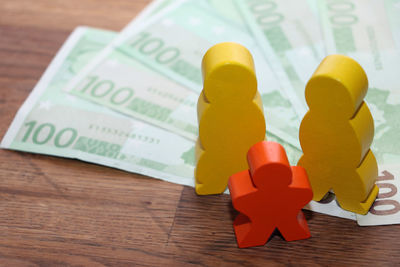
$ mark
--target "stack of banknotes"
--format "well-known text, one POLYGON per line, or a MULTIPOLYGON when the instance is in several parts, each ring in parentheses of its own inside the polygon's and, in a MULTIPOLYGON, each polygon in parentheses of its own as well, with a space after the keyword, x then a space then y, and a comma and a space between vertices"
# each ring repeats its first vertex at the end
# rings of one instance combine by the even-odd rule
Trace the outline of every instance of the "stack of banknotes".
POLYGON ((119 33, 106 30, 84 27, 77 28, 64 44, 17 114, 0 145, 4 148, 77 159, 142 174, 174 183, 194 186, 194 146, 198 133, 196 106, 198 96, 202 88, 201 61, 206 50, 216 43, 231 41, 240 43, 250 49, 255 61, 259 89, 263 102, 267 126, 267 139, 277 141, 284 145, 292 164, 296 164, 301 154, 298 136, 300 122, 308 108, 304 96, 305 84, 323 58, 329 54, 345 54, 357 60, 367 72, 370 87, 366 99, 375 119, 375 137, 372 147, 378 161, 380 195, 367 215, 361 216, 339 209, 333 194, 321 202, 312 202, 306 207, 314 211, 355 220, 361 225, 400 224, 400 194, 396 193, 400 185, 400 143, 398 139, 400 131, 400 84, 397 80, 400 70, 400 0, 155 0, 119 33))

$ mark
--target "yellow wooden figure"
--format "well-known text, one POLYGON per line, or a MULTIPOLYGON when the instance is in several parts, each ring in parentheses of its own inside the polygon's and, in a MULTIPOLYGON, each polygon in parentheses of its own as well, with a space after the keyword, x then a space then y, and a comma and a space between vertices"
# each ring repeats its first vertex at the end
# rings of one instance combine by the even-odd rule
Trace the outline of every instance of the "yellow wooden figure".
POLYGON ((314 200, 318 201, 322 199, 331 188, 334 192, 341 208, 360 214, 366 214, 373 203, 378 193, 378 188, 375 183, 378 174, 377 163, 373 153, 370 149, 374 134, 374 125, 372 116, 366 104, 363 100, 368 90, 368 82, 366 74, 360 65, 351 58, 341 55, 330 55, 323 60, 307 84, 305 94, 309 110, 303 119, 300 128, 300 142, 304 153, 298 164, 306 169, 313 190, 314 200))
POLYGON ((199 125, 199 137, 197 141, 196 149, 195 189, 197 194, 203 195, 223 193, 226 188, 229 177, 235 173, 248 168, 246 155, 250 147, 256 143, 265 139, 265 121, 263 113, 261 98, 257 90, 257 83, 253 59, 249 51, 244 47, 235 43, 220 43, 210 48, 205 55, 202 62, 202 68, 204 85, 203 90, 199 97, 197 108, 199 125))

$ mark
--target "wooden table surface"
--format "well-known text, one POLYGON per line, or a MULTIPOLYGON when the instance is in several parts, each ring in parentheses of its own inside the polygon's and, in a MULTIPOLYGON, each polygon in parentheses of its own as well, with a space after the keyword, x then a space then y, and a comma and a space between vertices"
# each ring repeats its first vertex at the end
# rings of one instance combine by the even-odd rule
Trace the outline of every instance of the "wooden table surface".
MULTIPOLYGON (((227 195, 197 197, 192 188, 165 182, 139 175, 73 160, 4 150, 0 150, 0 266, 161 266, 165 265, 192 266, 251 266, 256 265, 331 266, 370 265, 387 266, 400 264, 400 226, 359 227, 356 222, 305 211, 312 235, 311 239, 287 243, 277 234, 263 247, 238 250, 231 223, 236 214, 227 195)), ((0 138, 4 135, 17 111, 65 40, 76 26, 85 25, 120 30, 148 4, 146 0, 0 0, 0 138)))

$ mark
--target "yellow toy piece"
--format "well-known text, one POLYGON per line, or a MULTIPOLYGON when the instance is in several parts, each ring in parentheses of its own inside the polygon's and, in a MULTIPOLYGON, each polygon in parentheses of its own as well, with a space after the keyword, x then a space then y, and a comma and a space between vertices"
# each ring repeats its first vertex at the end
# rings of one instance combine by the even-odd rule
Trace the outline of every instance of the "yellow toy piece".
POLYGON ((204 85, 203 90, 199 98, 197 107, 199 126, 199 137, 197 141, 196 148, 195 189, 198 195, 219 194, 225 191, 229 177, 238 172, 249 168, 246 157, 249 148, 256 143, 265 139, 265 131, 266 127, 261 98, 257 90, 257 83, 253 59, 249 51, 244 47, 235 43, 220 43, 210 48, 205 55, 202 62, 202 69, 204 85))
POLYGON ((344 209, 361 214, 366 214, 373 203, 378 193, 378 188, 375 184, 378 173, 377 162, 370 148, 374 134, 374 124, 372 116, 366 104, 363 100, 368 90, 368 82, 366 74, 360 65, 351 58, 340 55, 330 55, 323 60, 307 84, 305 94, 309 110, 303 119, 300 128, 300 142, 304 153, 298 164, 306 169, 312 188, 314 196, 313 200, 320 201, 332 188, 340 205, 344 209))

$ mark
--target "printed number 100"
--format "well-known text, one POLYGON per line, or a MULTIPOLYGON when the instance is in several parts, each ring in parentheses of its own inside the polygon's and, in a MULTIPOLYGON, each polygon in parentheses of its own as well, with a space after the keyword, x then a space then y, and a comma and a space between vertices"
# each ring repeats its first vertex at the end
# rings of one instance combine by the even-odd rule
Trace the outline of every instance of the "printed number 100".
POLYGON ((382 190, 384 188, 390 190, 384 193, 380 193, 377 198, 377 199, 371 208, 370 212, 375 215, 392 215, 398 213, 400 210, 400 205, 398 201, 392 198, 397 194, 398 189, 394 184, 387 182, 383 182, 385 181, 394 180, 394 175, 386 170, 383 171, 383 175, 378 177, 377 182, 378 187, 382 190))
POLYGON ((37 126, 37 121, 31 121, 24 124, 27 128, 26 132, 22 139, 23 142, 27 142, 30 138, 34 144, 41 145, 47 144, 50 140, 54 139, 54 145, 59 148, 65 148, 69 146, 74 142, 78 135, 77 130, 73 128, 64 128, 57 132, 55 125, 51 123, 44 123, 37 126))

